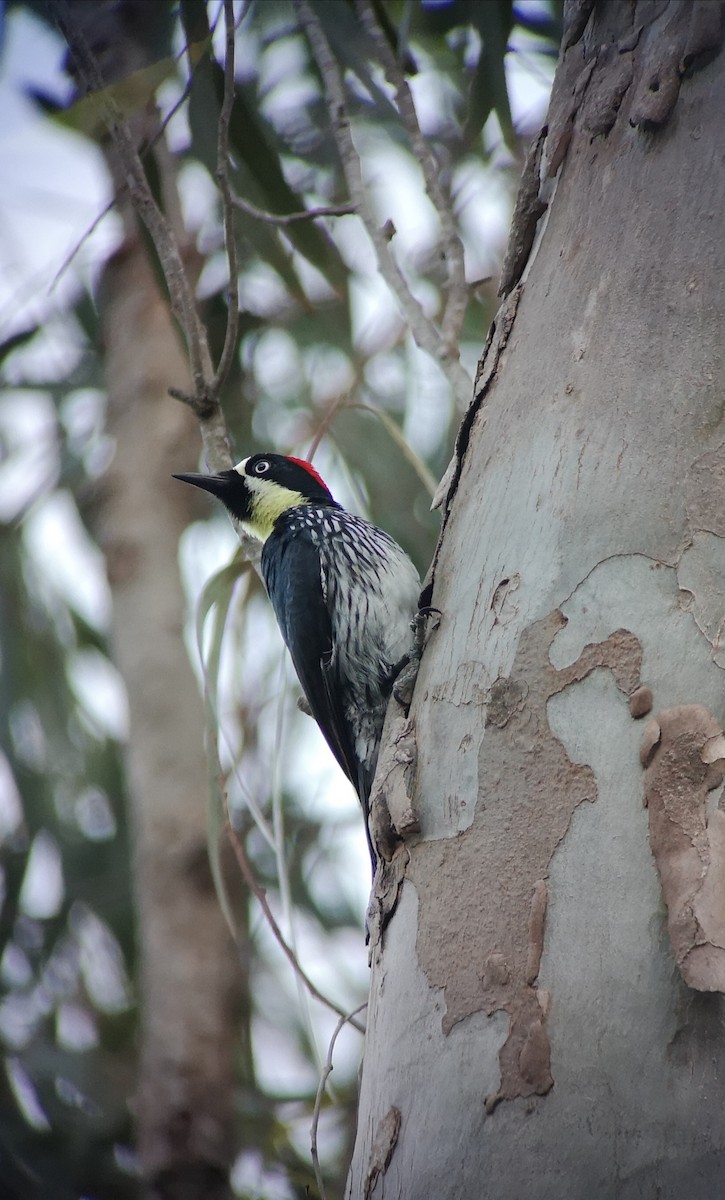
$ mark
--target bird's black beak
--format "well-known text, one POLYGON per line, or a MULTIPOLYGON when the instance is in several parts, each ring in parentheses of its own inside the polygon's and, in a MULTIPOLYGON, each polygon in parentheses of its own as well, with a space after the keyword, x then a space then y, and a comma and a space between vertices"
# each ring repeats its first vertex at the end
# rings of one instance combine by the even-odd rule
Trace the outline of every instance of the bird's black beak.
POLYGON ((172 477, 207 491, 224 501, 229 493, 232 476, 237 475, 233 470, 216 474, 186 473, 173 474, 172 477))
POLYGON ((244 521, 248 519, 250 498, 245 485, 243 477, 234 469, 214 474, 188 473, 172 475, 177 479, 206 491, 220 499, 231 515, 237 520, 244 521))

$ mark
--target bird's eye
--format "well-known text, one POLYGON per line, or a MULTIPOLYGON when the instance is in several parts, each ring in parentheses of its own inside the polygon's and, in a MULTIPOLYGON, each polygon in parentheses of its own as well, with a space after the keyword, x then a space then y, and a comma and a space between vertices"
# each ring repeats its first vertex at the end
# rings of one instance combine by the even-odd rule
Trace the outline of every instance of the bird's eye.
POLYGON ((260 460, 255 463, 253 469, 255 474, 260 475, 266 474, 270 470, 270 465, 269 461, 265 460, 260 460))

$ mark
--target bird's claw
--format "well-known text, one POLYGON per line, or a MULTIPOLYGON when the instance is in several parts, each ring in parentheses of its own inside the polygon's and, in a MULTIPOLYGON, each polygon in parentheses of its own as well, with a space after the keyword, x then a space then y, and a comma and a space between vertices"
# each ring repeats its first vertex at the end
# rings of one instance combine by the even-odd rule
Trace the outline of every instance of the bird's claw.
MULTIPOLYGON (((406 714, 409 709, 424 647, 425 647, 428 619, 435 613, 439 619, 442 611, 429 605, 419 609, 411 623, 411 628, 414 634, 414 639, 410 650, 400 661, 394 669, 394 675, 393 694, 397 702, 405 709, 406 714)), ((436 621, 434 628, 438 627, 439 621, 436 621)))

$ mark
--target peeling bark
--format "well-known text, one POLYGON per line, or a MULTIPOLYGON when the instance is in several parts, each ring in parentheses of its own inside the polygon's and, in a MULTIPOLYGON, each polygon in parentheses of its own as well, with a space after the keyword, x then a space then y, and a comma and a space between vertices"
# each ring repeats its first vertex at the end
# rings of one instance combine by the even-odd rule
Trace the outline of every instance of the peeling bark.
POLYGON ((721 786, 725 775, 725 739, 721 726, 704 707, 693 705, 665 710, 648 727, 642 755, 645 770, 644 795, 649 814, 650 843, 657 868, 668 913, 668 930, 677 965, 687 985, 698 990, 725 992, 725 814, 718 808, 708 813, 707 793, 721 786))
MULTIPOLYGON (((511 287, 493 323, 450 465, 437 493, 443 529, 427 584, 442 622, 424 654, 410 712, 415 729, 416 772, 391 761, 384 789, 417 814, 421 831, 406 838, 384 934, 374 953, 357 1143, 348 1181, 348 1200, 362 1197, 378 1115, 393 1106, 401 1112, 400 1134, 385 1177, 385 1194, 441 1200, 561 1200, 561 1196, 625 1200, 710 1200, 721 1191, 725 1148, 725 997, 697 994, 675 969, 641 789, 640 742, 647 739, 645 780, 657 779, 660 731, 647 715, 700 704, 723 729, 725 641, 725 349, 725 240, 721 236, 725 62, 721 53, 723 4, 641 3, 566 4, 564 40, 541 154, 538 196, 529 172, 511 244, 505 287, 511 287), (548 205, 531 237, 537 202, 548 205)), ((681 961, 703 978, 716 971, 721 935, 711 922, 722 908, 720 816, 706 790, 714 765, 697 759, 685 780, 687 812, 701 820, 677 868, 662 850, 674 910, 691 905, 681 961)), ((671 811, 666 772, 655 808, 671 811)))
POLYGON ((590 767, 573 763, 548 725, 548 699, 601 668, 610 670, 625 698, 638 685, 642 654, 636 638, 622 629, 603 643, 587 646, 574 664, 558 672, 549 662, 549 647, 565 620, 558 611, 524 630, 510 676, 493 683, 478 777, 495 788, 495 804, 490 803, 486 783, 478 799, 473 825, 453 839, 427 842, 419 846, 407 872, 420 897, 421 911, 416 950, 418 961, 432 985, 442 988, 446 1005, 442 1023, 444 1033, 476 1011, 505 1011, 510 1017, 509 1035, 500 1052, 501 1084, 495 1096, 486 1100, 489 1110, 500 1100, 546 1093, 552 1085, 545 1022, 532 970, 542 953, 545 905, 541 892, 552 855, 565 836, 574 811, 581 803, 596 801, 596 782, 590 767), (496 905, 481 913, 472 929, 469 915, 489 888, 496 892, 496 905), (443 910, 432 899, 443 890, 449 903, 443 910), (541 833, 535 840, 525 837, 534 820, 541 833))
POLYGON ((392 1107, 385 1116, 378 1124, 372 1148, 370 1165, 365 1182, 365 1200, 371 1200, 375 1192, 377 1182, 385 1173, 392 1157, 398 1138, 401 1122, 401 1115, 398 1109, 392 1107))

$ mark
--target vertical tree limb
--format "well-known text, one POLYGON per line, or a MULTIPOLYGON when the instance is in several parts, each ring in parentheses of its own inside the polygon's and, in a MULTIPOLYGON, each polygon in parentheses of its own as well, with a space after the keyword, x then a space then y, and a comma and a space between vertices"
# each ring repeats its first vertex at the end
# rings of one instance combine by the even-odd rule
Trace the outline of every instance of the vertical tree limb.
POLYGON ((363 180, 360 159, 353 141, 341 69, 331 50, 317 13, 308 0, 296 0, 296 7, 324 84, 332 126, 351 200, 362 220, 374 247, 380 272, 396 299, 417 345, 437 362, 447 379, 461 407, 467 407, 471 400, 472 382, 459 361, 458 348, 449 346, 412 294, 391 249, 389 233, 378 224, 363 180))
POLYGON ((362 24, 374 44, 388 80, 395 87, 398 110, 415 156, 422 170, 427 194, 439 218, 444 252, 448 275, 446 301, 441 323, 441 332, 446 343, 455 354, 469 298, 466 282, 463 245, 457 231, 452 207, 450 189, 443 181, 441 167, 421 130, 411 91, 403 69, 382 29, 370 0, 356 0, 356 7, 362 24))

